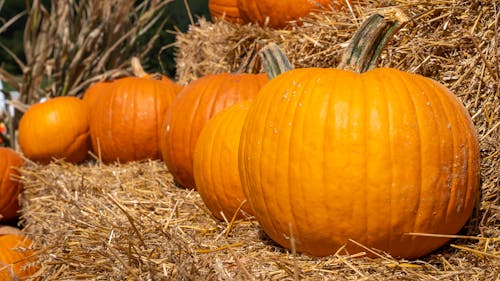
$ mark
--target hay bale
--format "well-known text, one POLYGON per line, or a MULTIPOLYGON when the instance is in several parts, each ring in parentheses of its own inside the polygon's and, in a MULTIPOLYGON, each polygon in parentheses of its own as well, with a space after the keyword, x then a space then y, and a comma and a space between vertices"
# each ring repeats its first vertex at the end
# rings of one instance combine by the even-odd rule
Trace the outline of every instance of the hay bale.
POLYGON ((354 7, 349 15, 327 12, 306 18, 303 26, 287 30, 273 30, 252 25, 238 26, 223 22, 213 24, 202 20, 188 32, 177 36, 177 56, 178 80, 185 84, 205 74, 236 70, 263 42, 275 41, 284 49, 296 67, 317 66, 329 67, 337 65, 342 50, 362 19, 379 8, 396 6, 412 19, 392 40, 383 53, 380 64, 422 74, 440 81, 453 91, 468 109, 478 132, 481 150, 481 198, 476 212, 462 232, 449 243, 429 256, 415 261, 397 260, 382 254, 376 259, 350 255, 341 250, 338 254, 322 258, 313 258, 289 252, 270 241, 252 219, 221 223, 212 217, 197 193, 176 187, 163 163, 156 161, 108 165, 92 162, 77 166, 63 162, 42 166, 31 163, 22 170, 25 189, 21 202, 23 232, 35 240, 42 269, 40 273, 44 280, 250 280, 254 279, 271 280, 496 280, 500 277, 500 196, 499 188, 500 140, 499 95, 500 91, 499 46, 499 8, 494 1, 438 0, 430 1, 397 0, 372 2, 369 8, 354 7))
POLYGON ((499 234, 498 222, 490 226, 492 214, 483 213, 484 219, 479 224, 481 228, 494 232, 478 234, 471 237, 463 236, 427 258, 410 262, 379 254, 379 259, 351 256, 341 251, 332 257, 314 258, 291 253, 276 245, 265 236, 255 221, 250 219, 237 221, 233 223, 220 222, 213 218, 205 207, 198 193, 176 187, 162 161, 149 162, 109 165, 90 164, 78 166, 62 162, 41 166, 31 164, 24 169, 24 181, 26 185, 23 210, 24 232, 36 241, 43 280, 250 280, 254 279, 271 280, 359 280, 365 278, 369 280, 444 280, 460 278, 464 280, 494 280, 499 273, 499 234))

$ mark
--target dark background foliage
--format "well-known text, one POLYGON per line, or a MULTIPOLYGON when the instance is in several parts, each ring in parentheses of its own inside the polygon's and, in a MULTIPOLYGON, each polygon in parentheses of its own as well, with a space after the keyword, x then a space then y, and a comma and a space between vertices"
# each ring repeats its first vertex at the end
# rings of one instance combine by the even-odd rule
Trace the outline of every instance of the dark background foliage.
MULTIPOLYGON (((172 31, 178 30, 182 32, 186 31, 191 22, 186 3, 195 22, 200 17, 204 17, 209 18, 208 7, 208 0, 174 0, 168 7, 168 23, 151 52, 151 57, 149 58, 147 67, 149 71, 161 72, 171 77, 175 77, 175 64, 173 60, 174 48, 164 48, 175 41, 175 35, 172 31)), ((12 25, 4 32, 0 34, 0 43, 16 54, 20 59, 24 60, 23 47, 22 43, 24 28, 27 16, 25 15, 12 25)), ((26 9, 25 1, 6 0, 0 12, 0 26, 5 22, 26 9)), ((4 68, 11 73, 21 74, 21 70, 10 55, 2 48, 0 48, 0 67, 4 68)), ((42 3, 48 7, 50 4, 50 0, 43 0, 42 3)), ((137 4, 142 1, 136 1, 137 4)))

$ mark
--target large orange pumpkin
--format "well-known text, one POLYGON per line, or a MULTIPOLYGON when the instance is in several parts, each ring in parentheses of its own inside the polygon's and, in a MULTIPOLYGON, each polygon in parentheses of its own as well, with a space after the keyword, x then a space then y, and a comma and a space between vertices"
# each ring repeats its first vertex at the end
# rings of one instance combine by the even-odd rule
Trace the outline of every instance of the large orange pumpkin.
POLYGON ((79 98, 66 96, 68 97, 56 97, 40 103, 31 106, 22 117, 19 124, 18 133, 18 141, 21 149, 25 156, 36 162, 45 163, 49 162, 54 158, 64 158, 66 161, 75 163, 80 162, 86 158, 90 149, 89 128, 89 109, 87 104, 79 98))
POLYGON ((25 280, 25 279, 33 276, 39 269, 39 267, 29 263, 35 262, 34 251, 31 249, 33 242, 29 239, 21 235, 8 234, 6 235, 0 235, 0 280, 25 280))
POLYGON ((210 14, 212 21, 223 19, 229 22, 236 23, 243 23, 243 19, 241 17, 237 4, 237 0, 209 0, 208 5, 210 14))
POLYGON ((104 162, 118 161, 123 162, 148 159, 159 159, 161 155, 159 147, 159 136, 161 125, 164 119, 166 110, 177 93, 179 86, 171 81, 162 81, 149 77, 142 78, 136 77, 126 77, 114 81, 108 92, 102 94, 94 108, 90 120, 90 129, 93 151, 101 156, 104 162))
POLYGON ((467 111, 449 90, 434 80, 419 75, 388 68, 374 69, 360 74, 349 70, 335 69, 306 68, 293 70, 280 74, 263 87, 250 107, 241 135, 239 166, 244 193, 257 219, 270 237, 283 246, 292 248, 292 236, 297 250, 317 257, 334 254, 343 246, 351 254, 365 250, 350 242, 351 239, 368 247, 385 251, 394 256, 410 259, 421 257, 443 245, 449 239, 438 235, 456 234, 470 217, 478 196, 479 184, 479 146, 475 130, 467 111), (432 233, 438 237, 417 236, 410 233, 432 233))
POLYGON ((101 94, 109 90, 109 86, 110 86, 112 82, 110 81, 100 81, 92 84, 87 88, 82 97, 82 100, 86 102, 88 105, 90 110, 92 110, 97 102, 97 100, 101 94))
POLYGON ((237 0, 237 5, 240 13, 245 22, 255 22, 263 26, 267 22, 268 26, 274 28, 283 28, 287 26, 290 21, 296 21, 315 11, 328 9, 331 7, 338 9, 346 5, 346 0, 282 0, 278 1, 274 0, 237 0))
POLYGON ((24 161, 19 154, 10 148, 0 147, 0 221, 7 221, 15 218, 19 215, 17 213, 19 209, 18 197, 22 190, 22 182, 14 177, 20 177, 20 173, 17 169, 23 167, 24 161))
POLYGON ((194 174, 197 190, 207 207, 213 215, 221 220, 234 218, 243 218, 248 215, 253 213, 246 203, 242 190, 238 167, 238 149, 242 127, 251 102, 252 101, 248 100, 231 106, 218 113, 211 119, 207 123, 201 132, 195 148, 194 157, 194 174))
POLYGON ((163 127, 161 149, 165 163, 177 183, 187 188, 195 188, 195 182, 193 174, 193 156, 196 143, 199 135, 204 126, 210 118, 223 109, 241 101, 251 99, 256 95, 258 91, 268 80, 266 74, 235 74, 223 73, 204 76, 192 82, 181 91, 168 110, 167 114, 166 121, 163 127))

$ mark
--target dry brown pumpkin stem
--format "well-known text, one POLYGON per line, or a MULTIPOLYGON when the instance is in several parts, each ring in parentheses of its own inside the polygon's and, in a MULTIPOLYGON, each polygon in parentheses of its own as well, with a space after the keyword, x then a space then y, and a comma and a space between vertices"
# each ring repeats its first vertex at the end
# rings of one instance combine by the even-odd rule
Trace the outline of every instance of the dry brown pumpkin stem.
POLYGON ((293 69, 293 65, 291 64, 289 60, 277 44, 271 42, 260 51, 259 54, 263 64, 265 71, 268 76, 270 80, 282 73, 289 70, 293 69))
POLYGON ((350 43, 343 54, 341 61, 337 67, 341 69, 351 70, 360 73, 365 72, 376 67, 377 61, 383 49, 392 36, 399 28, 401 24, 397 19, 389 19, 379 14, 374 14, 366 19, 353 37, 350 43))

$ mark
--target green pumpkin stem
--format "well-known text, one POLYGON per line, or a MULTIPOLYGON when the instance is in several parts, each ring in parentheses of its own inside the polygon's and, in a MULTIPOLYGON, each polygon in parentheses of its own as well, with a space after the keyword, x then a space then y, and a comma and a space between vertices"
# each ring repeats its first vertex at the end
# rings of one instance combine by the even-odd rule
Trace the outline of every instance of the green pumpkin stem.
POLYGON ((337 67, 341 69, 350 70, 360 73, 365 72, 376 67, 377 60, 386 44, 392 36, 401 26, 399 20, 386 18, 379 14, 375 14, 366 19, 353 37, 347 48, 343 54, 341 61, 337 67))
MULTIPOLYGON (((347 48, 344 52, 341 61, 337 67, 341 69, 350 70, 360 73, 368 71, 376 66, 377 60, 385 46, 392 36, 402 25, 403 20, 399 20, 392 16, 385 17, 379 14, 374 14, 364 21, 361 26, 355 34, 347 48)), ((265 71, 270 79, 272 79, 281 73, 293 69, 292 65, 282 50, 281 50, 275 43, 271 43, 260 49, 259 54, 265 71)))
POLYGON ((264 69, 270 80, 282 73, 293 69, 293 66, 284 53, 279 47, 276 43, 270 43, 264 47, 259 51, 259 55, 262 61, 264 69))

